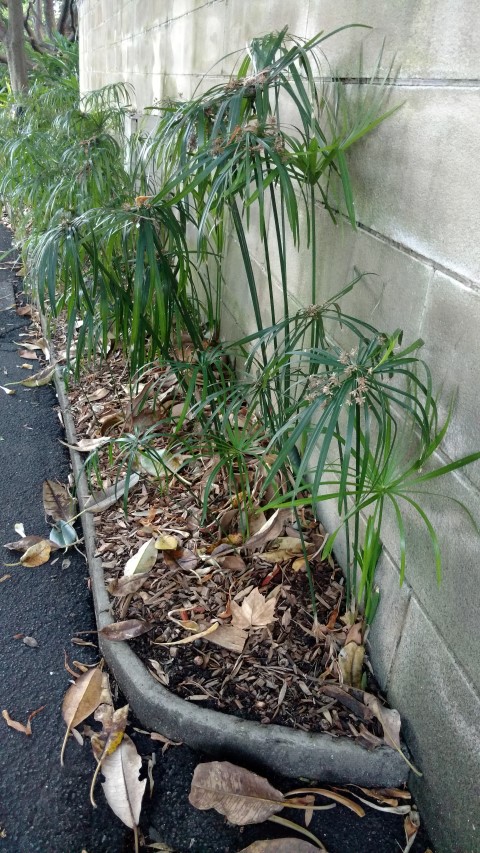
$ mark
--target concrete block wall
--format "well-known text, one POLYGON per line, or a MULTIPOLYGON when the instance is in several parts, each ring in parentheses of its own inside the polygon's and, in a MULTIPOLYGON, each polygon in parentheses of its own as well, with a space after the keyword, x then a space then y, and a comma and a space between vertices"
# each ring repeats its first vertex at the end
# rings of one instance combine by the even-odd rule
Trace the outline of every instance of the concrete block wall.
MULTIPOLYGON (((480 33, 478 3, 471 0, 346 0, 304 0, 300 3, 278 0, 263 3, 247 0, 78 0, 81 49, 81 84, 84 92, 112 82, 127 81, 135 87, 137 112, 167 95, 189 97, 206 73, 209 85, 231 71, 236 54, 251 37, 288 25, 291 32, 306 37, 353 22, 370 24, 373 29, 352 29, 336 35, 324 45, 330 66, 347 79, 353 93, 358 83, 358 56, 362 46, 365 72, 375 66, 385 37, 387 44, 379 75, 387 71, 394 53, 401 67, 392 89, 391 102, 404 106, 350 153, 358 226, 354 233, 345 223, 335 227, 319 207, 318 223, 321 299, 333 294, 352 278, 353 266, 371 273, 348 298, 347 307, 382 329, 404 328, 406 341, 425 338, 423 354, 444 394, 443 415, 453 393, 457 398, 454 420, 438 461, 447 461, 480 448, 478 423, 480 391, 480 243, 478 239, 480 180, 477 131, 480 124, 480 33)), ((378 571, 383 600, 371 636, 371 654, 378 677, 402 715, 406 736, 424 777, 412 780, 438 853, 478 853, 480 846, 480 657, 477 624, 480 599, 479 539, 459 506, 438 498, 426 498, 444 550, 443 584, 438 588, 426 533, 412 517, 409 533, 407 581, 400 590, 396 560, 398 552, 393 523, 386 527, 384 558, 378 571)), ((440 484, 437 490, 466 503, 480 522, 480 463, 440 484)), ((227 289, 224 331, 228 337, 249 331, 254 319, 241 292, 233 286, 227 289)), ((293 303, 309 302, 304 259, 292 245, 288 257, 293 303)), ((249 247, 260 283, 264 265, 258 240, 252 230, 249 247)), ((237 246, 230 245, 228 264, 235 282, 241 281, 237 246)))

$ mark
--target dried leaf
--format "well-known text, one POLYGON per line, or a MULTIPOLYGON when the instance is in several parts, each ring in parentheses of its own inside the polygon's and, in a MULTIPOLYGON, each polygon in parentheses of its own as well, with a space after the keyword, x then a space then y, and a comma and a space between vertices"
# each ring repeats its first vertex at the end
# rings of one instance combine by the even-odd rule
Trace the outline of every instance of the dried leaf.
POLYGON ((266 840, 265 841, 259 840, 254 842, 246 848, 242 848, 241 853, 319 853, 319 847, 301 839, 291 837, 282 839, 266 840))
POLYGON ((102 785, 106 799, 111 808, 118 818, 127 826, 133 829, 138 826, 141 810, 142 800, 147 780, 139 781, 139 774, 142 763, 141 759, 132 740, 125 734, 123 740, 115 751, 106 757, 102 766, 102 771, 105 777, 105 781, 102 785))
POLYGON ((149 571, 131 576, 123 576, 116 578, 109 583, 107 587, 109 594, 115 597, 121 597, 135 593, 139 591, 149 576, 149 571))
POLYGON ((243 559, 239 555, 234 554, 223 557, 217 558, 217 561, 222 568, 226 571, 242 571, 246 570, 246 565, 243 559))
POLYGON ((80 452, 84 452, 89 453, 100 448, 111 440, 107 437, 99 437, 95 438, 89 438, 81 439, 75 444, 71 444, 61 441, 62 444, 70 449, 80 452))
MULTIPOLYGON (((303 554, 302 542, 299 538, 293 537, 282 537, 276 539, 273 543, 273 551, 263 552, 261 556, 263 561, 264 560, 270 563, 275 563, 290 559, 298 554, 303 554)), ((309 546, 311 544, 305 541, 305 546, 309 546)))
POLYGON ((233 625, 220 625, 216 631, 211 636, 205 637, 209 642, 239 654, 242 652, 248 637, 248 633, 244 630, 233 625))
POLYGON ((43 481, 43 504, 46 515, 51 517, 56 521, 62 520, 68 523, 75 515, 76 507, 76 503, 70 494, 66 486, 55 481, 49 480, 43 481))
POLYGON ((151 630, 152 625, 138 619, 129 619, 122 621, 116 622, 102 628, 98 633, 110 641, 122 641, 134 638, 143 634, 151 630))
POLYGON ((8 388, 4 386, 0 385, 0 390, 1 390, 7 395, 14 395, 16 394, 16 390, 11 388, 8 388))
POLYGON ((101 769, 107 757, 112 754, 120 745, 123 739, 128 718, 129 706, 128 704, 117 710, 113 710, 113 705, 108 704, 103 706, 105 710, 101 717, 102 725, 102 732, 92 735, 91 740, 92 749, 97 762, 97 766, 92 781, 90 791, 90 800, 93 806, 95 806, 93 794, 96 780, 101 769))
POLYGON ((36 567, 44 564, 50 559, 51 551, 51 541, 42 539, 37 543, 31 546, 21 555, 20 560, 21 564, 28 567, 36 567))
POLYGON ((423 775, 407 758, 401 750, 400 741, 401 718, 399 712, 395 709, 386 708, 381 705, 377 697, 365 692, 363 695, 365 705, 370 708, 382 726, 386 744, 397 750, 412 771, 418 776, 423 775))
POLYGON ((340 651, 338 657, 338 662, 342 675, 344 684, 359 688, 361 684, 364 659, 365 655, 365 650, 364 646, 352 641, 346 644, 340 651))
POLYGON ((19 383, 26 387, 39 387, 47 385, 51 382, 55 372, 55 365, 52 364, 24 380, 19 383))
POLYGON ((26 725, 20 723, 12 719, 9 714, 7 710, 2 710, 2 716, 5 720, 8 726, 28 736, 32 736, 31 720, 47 706, 44 705, 29 714, 26 725))
POLYGON ((31 648, 35 648, 39 645, 37 640, 33 637, 29 636, 24 636, 22 642, 27 646, 31 648))
POLYGON ((14 526, 15 532, 17 532, 19 536, 24 537, 26 536, 25 531, 23 523, 16 523, 14 526))
POLYGON ((239 628, 254 628, 263 627, 274 621, 274 612, 276 601, 274 597, 267 601, 261 594, 258 588, 254 588, 243 600, 240 607, 235 601, 231 601, 232 625, 239 628))
POLYGON ((61 755, 61 763, 63 766, 63 757, 67 740, 71 729, 75 727, 93 713, 98 706, 100 701, 102 686, 102 671, 97 667, 89 670, 79 677, 75 683, 67 690, 62 705, 62 713, 67 729, 62 746, 61 755))
MULTIPOLYGON (((29 535, 13 542, 7 543, 3 546, 8 549, 19 552, 26 552, 31 546, 41 542, 47 541, 42 536, 34 535, 29 535)), ((50 541, 50 545, 51 551, 57 550, 57 546, 50 541)))
POLYGON ((197 809, 204 810, 213 808, 235 825, 244 825, 262 822, 283 809, 283 795, 264 778, 250 771, 227 762, 219 762, 215 761, 198 765, 194 772, 189 798, 189 802, 197 809))
POLYGON ((0 583, 2 583, 11 578, 11 575, 7 573, 0 577, 0 583))
MULTIPOLYGON (((119 480, 106 490, 94 493, 85 501, 84 510, 92 513, 102 512, 114 504, 123 496, 127 486, 127 479, 119 480)), ((139 475, 133 472, 128 481, 128 492, 139 482, 139 475)))
POLYGON ((404 829, 407 843, 402 853, 409 853, 413 845, 420 826, 420 816, 417 810, 412 810, 405 816, 404 823, 404 829))
POLYGON ((135 574, 149 572, 155 564, 158 554, 155 544, 155 539, 151 538, 144 543, 140 548, 137 553, 130 557, 125 567, 124 572, 124 577, 130 577, 135 574))
POLYGON ((280 535, 285 525, 291 516, 291 510, 277 510, 266 522, 261 529, 257 532, 245 543, 244 548, 250 551, 259 550, 265 546, 269 542, 273 540, 280 535))
POLYGON ((155 548, 164 551, 176 550, 179 548, 179 544, 178 540, 174 535, 164 534, 155 540, 155 548))

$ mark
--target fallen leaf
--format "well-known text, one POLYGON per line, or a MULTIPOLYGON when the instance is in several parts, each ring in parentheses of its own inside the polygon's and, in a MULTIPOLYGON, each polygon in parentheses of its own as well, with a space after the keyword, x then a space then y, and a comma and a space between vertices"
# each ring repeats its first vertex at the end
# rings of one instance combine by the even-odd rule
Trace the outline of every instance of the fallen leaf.
POLYGON ((24 387, 39 387, 47 385, 52 381, 55 371, 55 365, 50 365, 37 373, 20 382, 24 387))
POLYGON ((102 671, 97 667, 87 671, 78 678, 75 683, 70 686, 65 695, 62 705, 62 713, 67 729, 61 751, 61 763, 63 767, 63 758, 66 744, 71 729, 75 727, 93 713, 98 706, 100 702, 102 687, 102 671))
POLYGON ((76 503, 70 494, 66 486, 58 482, 51 480, 45 480, 43 483, 43 503, 45 514, 57 521, 62 520, 68 523, 75 515, 76 507, 76 503))
POLYGON ((338 663, 342 674, 343 682, 348 685, 359 688, 361 684, 365 651, 364 646, 353 641, 346 644, 340 651, 338 655, 338 663))
POLYGON ((415 841, 416 836, 420 827, 420 816, 417 810, 412 810, 404 817, 404 829, 407 843, 402 853, 409 853, 415 841))
POLYGON ((301 839, 291 837, 287 838, 261 841, 259 840, 254 842, 246 848, 244 848, 238 853, 319 853, 319 847, 309 843, 301 839))
POLYGON ((50 533, 50 540, 59 547, 63 548, 67 548, 74 544, 78 539, 75 529, 68 523, 62 519, 59 519, 57 523, 53 527, 50 533))
POLYGON ((16 390, 11 388, 8 388, 4 386, 0 385, 0 390, 1 390, 7 395, 14 395, 16 394, 16 390))
POLYGON ((183 571, 195 572, 195 570, 199 564, 199 560, 191 550, 187 549, 179 549, 178 551, 172 552, 167 551, 162 553, 165 564, 170 568, 177 567, 183 571))
POLYGON ((226 571, 241 571, 246 570, 246 565, 243 559, 239 555, 234 554, 223 557, 219 557, 217 561, 221 567, 226 571))
MULTIPOLYGON (((84 507, 85 511, 93 513, 101 512, 113 505, 123 496, 127 486, 127 479, 119 480, 106 490, 94 493, 85 502, 84 507)), ((138 484, 140 478, 138 474, 133 473, 128 480, 128 491, 138 484)))
MULTIPOLYGON (((298 554, 303 554, 303 549, 301 539, 294 537, 282 537, 277 539, 272 543, 273 551, 266 551, 261 554, 262 560, 272 563, 280 562, 291 559, 293 557, 298 554)), ((305 546, 308 547, 311 543, 305 541, 305 546)))
POLYGON ((95 402, 100 401, 104 399, 111 393, 110 390, 111 389, 99 387, 94 391, 86 396, 86 399, 90 402, 95 402))
POLYGON ((162 551, 167 550, 177 550, 179 546, 178 540, 174 535, 164 534, 155 540, 155 548, 162 551))
POLYGON ((91 740, 92 749, 97 762, 97 766, 92 781, 90 791, 90 800, 93 806, 95 805, 93 794, 95 784, 98 774, 103 767, 104 762, 108 756, 112 754, 120 745, 123 739, 128 718, 129 706, 128 704, 116 710, 113 710, 113 705, 108 704, 103 706, 105 710, 101 717, 102 729, 100 733, 92 735, 91 740))
POLYGON ((28 359, 33 360, 37 360, 38 358, 35 352, 31 351, 27 349, 21 349, 17 351, 17 353, 19 357, 28 359))
POLYGON ((16 523, 14 526, 15 532, 17 532, 19 536, 23 538, 26 534, 25 533, 24 524, 22 523, 16 523))
POLYGON ((145 790, 147 779, 140 781, 138 777, 142 765, 142 761, 133 742, 128 736, 124 735, 123 739, 119 746, 112 754, 107 756, 103 763, 102 770, 106 780, 102 784, 106 799, 111 808, 118 818, 127 826, 135 830, 139 822, 143 795, 145 790))
POLYGON ((244 630, 233 625, 220 625, 216 631, 206 638, 210 642, 221 647, 237 653, 241 653, 248 638, 248 633, 244 630))
POLYGON ((61 441, 62 444, 73 450, 89 453, 100 448, 101 447, 110 442, 110 438, 106 437, 100 437, 96 438, 89 438, 81 439, 75 444, 71 444, 61 441))
POLYGON ((274 540, 282 531, 285 525, 292 515, 291 510, 277 510, 255 534, 248 539, 243 548, 251 551, 255 550, 259 550, 265 546, 268 542, 274 540))
POLYGON ((137 552, 128 560, 124 570, 124 576, 129 577, 135 574, 149 572, 154 566, 158 556, 158 551, 155 544, 155 539, 151 538, 144 543, 137 552))
POLYGON ((44 564, 50 559, 51 551, 51 542, 43 539, 38 542, 30 546, 20 557, 20 563, 25 566, 30 567, 36 567, 44 564))
POLYGON ((37 640, 33 637, 29 636, 25 636, 24 638, 23 636, 23 643, 27 646, 31 648, 35 648, 39 645, 37 640))
POLYGON ((30 305, 25 305, 17 307, 16 312, 19 316, 31 316, 32 314, 32 306, 30 305))
POLYGON ((32 736, 31 720, 47 706, 44 705, 29 714, 26 725, 20 723, 12 719, 9 714, 7 710, 2 710, 2 716, 5 720, 8 726, 28 736, 32 736))
POLYGON ((284 801, 283 794, 272 786, 266 779, 250 771, 227 762, 214 761, 198 765, 195 769, 188 801, 197 809, 204 810, 213 808, 226 817, 229 822, 236 825, 244 825, 262 822, 283 809, 284 801))
MULTIPOLYGON (((19 552, 26 552, 31 546, 41 542, 47 541, 44 537, 36 535, 29 535, 13 542, 7 543, 3 546, 8 549, 19 552)), ((49 543, 52 551, 57 550, 57 546, 50 541, 49 543)))
POLYGON ((11 578, 11 575, 7 573, 8 574, 4 574, 1 578, 0 576, 0 583, 2 583, 11 578))
POLYGON ((107 587, 109 594, 115 597, 121 597, 135 593, 139 591, 149 576, 149 572, 144 572, 130 576, 123 576, 116 578, 109 583, 107 587))
POLYGON ((111 641, 122 641, 134 638, 150 631, 153 626, 150 624, 138 619, 129 619, 109 624, 101 629, 98 634, 111 641))
POLYGON ((235 601, 231 600, 232 625, 238 628, 254 628, 263 627, 274 621, 274 611, 277 600, 273 597, 267 601, 261 594, 256 587, 243 600, 240 607, 235 601))
POLYGON ((423 775, 407 758, 401 749, 400 738, 401 718, 399 712, 395 709, 386 708, 380 704, 378 698, 364 691, 363 700, 366 706, 369 707, 380 723, 383 729, 384 737, 386 744, 396 749, 413 772, 419 777, 423 775))

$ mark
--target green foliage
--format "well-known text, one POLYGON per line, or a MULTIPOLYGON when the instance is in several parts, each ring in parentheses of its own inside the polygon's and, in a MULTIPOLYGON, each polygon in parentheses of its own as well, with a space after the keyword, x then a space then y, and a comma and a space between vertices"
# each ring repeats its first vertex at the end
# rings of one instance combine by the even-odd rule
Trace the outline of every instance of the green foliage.
POLYGON ((324 42, 344 28, 304 41, 282 31, 253 40, 232 78, 187 101, 161 104, 158 128, 150 137, 140 132, 127 139, 125 128, 131 93, 125 85, 110 86, 79 99, 76 46, 59 39, 56 53, 41 56, 21 112, 11 113, 9 92, 0 101, 0 194, 9 205, 41 307, 67 319, 67 349, 76 341, 76 373, 84 360, 106 357, 111 346, 122 345, 132 377, 159 358, 175 372, 184 403, 180 417, 139 435, 135 430, 112 442, 110 453, 129 478, 139 455, 162 467, 166 457, 157 450, 160 433, 168 453, 213 459, 205 484, 203 514, 216 479, 221 472, 238 503, 246 506, 244 531, 248 531, 248 510, 261 500, 265 510, 334 501, 342 524, 329 537, 323 553, 330 555, 340 529, 346 533, 346 603, 372 621, 379 600, 374 574, 381 550, 381 532, 387 509, 396 521, 402 581, 406 565, 406 519, 413 511, 430 535, 438 579, 441 571, 440 545, 422 499, 424 485, 479 458, 477 453, 424 473, 447 430, 449 420, 440 428, 429 368, 418 354, 422 340, 402 348, 402 332, 381 330, 343 310, 343 299, 362 283, 360 274, 332 298, 322 302, 317 262, 318 208, 323 207, 334 221, 343 216, 356 228, 355 204, 346 155, 354 145, 393 113, 388 107, 390 67, 379 86, 381 55, 370 82, 357 87, 355 98, 324 64, 324 42), (219 344, 227 246, 235 238, 244 267, 237 286, 252 308, 257 329, 239 341, 219 344), (309 305, 293 312, 288 254, 302 247, 310 288, 309 305), (255 221, 262 253, 262 279, 250 257, 248 230, 255 221), (251 484, 249 463, 258 459, 259 479, 251 484), (184 360, 180 344, 186 336, 192 351, 184 360), (266 274, 267 299, 261 294, 266 274))

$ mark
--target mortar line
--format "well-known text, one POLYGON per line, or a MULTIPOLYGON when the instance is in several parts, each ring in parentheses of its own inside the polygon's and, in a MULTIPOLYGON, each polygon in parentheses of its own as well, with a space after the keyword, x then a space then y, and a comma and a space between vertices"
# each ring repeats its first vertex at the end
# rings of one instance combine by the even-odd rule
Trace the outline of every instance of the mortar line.
MULTIPOLYGON (((480 692, 477 685, 474 682, 474 676, 467 671, 463 663, 459 660, 444 636, 439 629, 415 592, 414 588, 410 586, 411 592, 406 610, 404 625, 407 616, 412 606, 412 599, 414 598, 417 605, 423 616, 433 630, 451 658, 460 675, 466 682, 480 703, 480 692)), ((395 648, 395 652, 392 658, 392 664, 387 677, 386 688, 387 693, 391 688, 391 677, 395 666, 398 649, 402 638, 400 633, 399 641, 395 648)))

